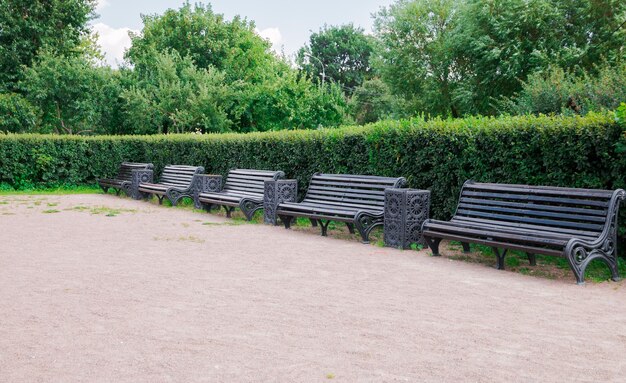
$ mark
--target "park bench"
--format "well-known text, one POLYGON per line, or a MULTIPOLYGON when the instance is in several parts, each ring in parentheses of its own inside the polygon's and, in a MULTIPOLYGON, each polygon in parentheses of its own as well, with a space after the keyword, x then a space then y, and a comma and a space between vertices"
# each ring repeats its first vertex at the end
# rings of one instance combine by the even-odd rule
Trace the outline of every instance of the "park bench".
POLYGON ((237 169, 229 171, 226 180, 222 187, 222 175, 200 175, 198 182, 202 185, 196 191, 194 198, 197 208, 203 207, 208 210, 215 205, 224 207, 229 218, 236 207, 240 208, 249 222, 257 210, 263 208, 264 198, 264 187, 265 181, 275 181, 284 177, 283 171, 273 171, 246 169, 237 169))
POLYGON ((312 223, 317 222, 321 228, 322 236, 326 236, 328 226, 331 221, 345 222, 350 232, 354 233, 356 228, 361 236, 364 244, 369 242, 369 235, 373 228, 384 224, 384 211, 385 189, 405 187, 406 179, 401 177, 397 178, 360 175, 328 174, 316 173, 312 177, 305 197, 301 203, 290 202, 280 203, 277 207, 276 213, 280 218, 284 225, 288 229, 294 217, 302 217, 309 218, 312 223))
POLYGON ((614 281, 619 279, 617 264, 616 236, 619 204, 626 196, 626 192, 620 189, 614 191, 590 189, 483 183, 467 181, 462 188, 456 213, 450 221, 428 220, 422 225, 423 234, 434 255, 439 255, 439 244, 442 238, 461 242, 465 251, 469 253, 469 243, 483 244, 492 248, 496 256, 498 269, 504 269, 504 257, 509 249, 525 252, 531 265, 535 265, 535 254, 566 257, 579 285, 584 283, 584 273, 587 266, 593 259, 601 259, 608 265, 614 281))
POLYGON ((153 170, 133 170, 133 184, 132 188, 136 191, 136 198, 148 198, 153 195, 157 196, 160 205, 162 204, 163 198, 167 197, 174 207, 180 199, 186 197, 193 198, 193 190, 192 186, 197 176, 204 172, 204 168, 200 166, 174 165, 168 165, 164 168, 158 183, 153 182, 153 170))
POLYGON ((134 170, 150 170, 153 168, 153 164, 149 163, 144 163, 122 162, 118 170, 117 175, 113 178, 98 179, 98 184, 105 194, 110 188, 114 190, 119 197, 120 192, 123 191, 129 196, 131 196, 132 172, 134 170))

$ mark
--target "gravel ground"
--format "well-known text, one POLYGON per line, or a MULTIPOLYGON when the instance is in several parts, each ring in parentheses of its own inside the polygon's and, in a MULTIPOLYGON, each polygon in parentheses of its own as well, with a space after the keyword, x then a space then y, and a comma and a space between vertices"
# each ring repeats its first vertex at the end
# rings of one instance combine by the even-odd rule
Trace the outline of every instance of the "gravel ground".
POLYGON ((576 285, 571 281, 553 281, 494 270, 483 266, 428 256, 429 252, 401 251, 263 225, 238 225, 220 216, 164 207, 107 195, 72 195, 64 196, 2 196, 0 204, 0 382, 576 382, 626 382, 626 283, 576 285))

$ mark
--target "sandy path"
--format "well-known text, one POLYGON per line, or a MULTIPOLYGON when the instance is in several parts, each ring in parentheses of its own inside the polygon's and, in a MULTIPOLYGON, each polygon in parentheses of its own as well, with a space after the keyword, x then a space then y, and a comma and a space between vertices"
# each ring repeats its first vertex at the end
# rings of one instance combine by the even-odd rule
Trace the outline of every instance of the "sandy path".
POLYGON ((571 282, 545 280, 427 256, 426 252, 399 251, 261 225, 232 225, 222 217, 101 195, 31 197, 0 196, 0 382, 390 382, 563 382, 567 381, 626 382, 626 286, 625 282, 578 286, 571 282), (102 206, 123 210, 108 218, 102 206))

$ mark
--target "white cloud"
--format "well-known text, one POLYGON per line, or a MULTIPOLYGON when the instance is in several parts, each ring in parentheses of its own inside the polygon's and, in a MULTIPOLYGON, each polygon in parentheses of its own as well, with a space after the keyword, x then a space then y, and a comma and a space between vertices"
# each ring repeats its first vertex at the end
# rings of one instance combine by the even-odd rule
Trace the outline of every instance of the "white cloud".
POLYGON ((110 5, 110 2, 107 0, 97 0, 97 3, 95 7, 95 10, 98 11, 110 5))
POLYGON ((105 62, 112 67, 118 67, 123 60, 124 51, 131 46, 131 40, 128 32, 139 32, 128 28, 113 28, 103 23, 97 23, 93 25, 93 31, 98 33, 98 43, 105 55, 105 62))
POLYGON ((256 29, 257 34, 263 38, 270 41, 272 48, 275 52, 279 53, 282 48, 283 38, 279 28, 267 28, 262 30, 256 29))

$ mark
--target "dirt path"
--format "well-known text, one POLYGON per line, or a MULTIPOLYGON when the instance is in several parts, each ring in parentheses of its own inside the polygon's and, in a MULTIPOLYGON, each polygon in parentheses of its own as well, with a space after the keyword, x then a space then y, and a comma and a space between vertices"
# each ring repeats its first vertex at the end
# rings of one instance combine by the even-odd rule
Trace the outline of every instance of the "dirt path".
POLYGON ((625 282, 578 286, 572 282, 552 281, 493 270, 483 266, 430 257, 427 252, 400 251, 262 225, 235 225, 222 217, 102 195, 0 197, 0 382, 539 382, 626 382, 626 286, 625 282))

